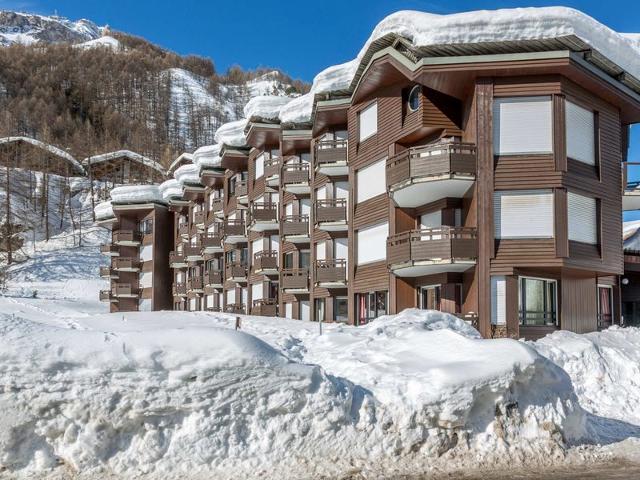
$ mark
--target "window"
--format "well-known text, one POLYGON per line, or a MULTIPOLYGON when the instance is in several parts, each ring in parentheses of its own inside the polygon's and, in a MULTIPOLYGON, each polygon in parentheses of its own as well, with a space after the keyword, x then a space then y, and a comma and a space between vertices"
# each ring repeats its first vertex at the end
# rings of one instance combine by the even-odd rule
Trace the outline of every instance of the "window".
POLYGON ((547 190, 499 191, 494 193, 494 215, 495 237, 499 239, 518 238, 552 238, 554 234, 554 214, 553 193, 547 190))
POLYGON ((289 253, 285 253, 283 258, 284 262, 282 263, 284 263, 283 268, 288 269, 294 268, 293 256, 293 252, 287 252, 289 253))
POLYGON ((263 283, 261 282, 259 283, 253 284, 251 285, 251 289, 252 301, 259 300, 263 299, 263 283))
POLYGON ((568 210, 568 236, 569 240, 592 244, 598 244, 597 200, 596 199, 570 192, 569 191, 567 196, 568 210))
POLYGON ((140 260, 143 262, 151 261, 153 258, 153 246, 151 245, 143 245, 140 250, 140 260))
POLYGON ((419 107, 420 103, 420 99, 421 85, 415 85, 411 90, 408 97, 408 107, 411 112, 417 111, 419 107))
POLYGON ((556 325, 557 319, 557 282, 554 280, 526 277, 520 277, 519 281, 520 285, 519 292, 519 321, 521 325, 528 326, 552 326, 556 325))
POLYGON ((300 301, 299 305, 300 309, 300 320, 309 321, 310 321, 310 313, 311 315, 310 306, 310 302, 307 300, 302 300, 304 301, 300 301))
POLYGON ((359 141, 361 142, 368 138, 377 133, 377 102, 373 103, 361 111, 359 115, 359 141))
POLYGON ((386 193, 386 157, 372 164, 360 169, 356 173, 357 203, 363 202, 378 195, 386 193))
POLYGON ((495 100, 493 109, 494 151, 496 155, 533 154, 553 153, 553 117, 551 97, 546 95, 541 97, 499 98, 495 100))
POLYGON ((386 259, 386 243, 388 235, 388 223, 385 223, 359 230, 356 233, 357 264, 360 265, 386 259))
POLYGON ((598 328, 600 329, 607 328, 612 325, 613 319, 613 308, 612 310, 613 302, 613 290, 611 286, 598 285, 598 328))
POLYGON ((426 310, 440 310, 441 306, 441 289, 440 285, 433 285, 435 286, 422 287, 419 289, 420 295, 420 308, 426 310))
POLYGON ((300 268, 309 268, 310 264, 310 250, 300 250, 299 253, 299 258, 300 268))
POLYGON ((141 272, 139 275, 139 284, 140 288, 151 288, 153 285, 152 274, 153 276, 152 272, 141 272))
POLYGON ((377 291, 379 292, 362 293, 356 295, 357 309, 357 324, 360 325, 366 324, 380 316, 387 314, 387 291, 377 291))
POLYGON ((149 235, 153 233, 153 219, 144 219, 140 224, 140 233, 144 235, 149 235))
POLYGON ((326 299, 323 298, 319 299, 315 299, 314 304, 314 315, 315 321, 316 321, 320 322, 325 321, 325 300, 326 299))
POLYGON ((260 154, 254 161, 255 180, 263 176, 264 174, 264 154, 260 154))
POLYGON ((567 100, 565 109, 566 127, 566 141, 567 157, 591 165, 595 165, 596 161, 595 136, 595 113, 567 100))
POLYGON ((334 316, 336 322, 344 322, 344 323, 348 322, 348 297, 334 297, 334 316))
POLYGON ((506 325, 506 280, 504 276, 491 276, 491 323, 494 325, 506 325))

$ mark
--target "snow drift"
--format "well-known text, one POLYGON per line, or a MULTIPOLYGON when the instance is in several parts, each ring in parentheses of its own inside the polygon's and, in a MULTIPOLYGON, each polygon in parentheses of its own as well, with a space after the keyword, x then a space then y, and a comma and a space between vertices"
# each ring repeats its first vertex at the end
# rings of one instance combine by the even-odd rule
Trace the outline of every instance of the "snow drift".
POLYGON ((230 330, 232 316, 165 312, 76 317, 70 329, 18 316, 0 315, 0 376, 5 387, 0 396, 0 465, 11 471, 40 471, 62 465, 73 471, 166 476, 203 473, 222 478, 286 475, 290 478, 337 476, 356 471, 378 474, 419 473, 438 465, 513 462, 515 457, 543 463, 562 455, 566 446, 584 436, 584 417, 565 373, 528 346, 512 340, 480 340, 475 331, 455 317, 433 312, 408 311, 398 316, 381 318, 365 328, 330 326, 322 337, 314 334, 311 323, 250 317, 243 318, 243 333, 230 330))

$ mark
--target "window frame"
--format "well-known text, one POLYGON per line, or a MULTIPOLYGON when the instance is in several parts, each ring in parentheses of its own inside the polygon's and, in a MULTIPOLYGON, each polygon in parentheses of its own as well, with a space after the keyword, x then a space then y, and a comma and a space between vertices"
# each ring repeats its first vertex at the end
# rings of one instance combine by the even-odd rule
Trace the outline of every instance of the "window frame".
POLYGON ((511 95, 494 97, 492 108, 492 117, 493 115, 492 125, 493 133, 492 144, 494 156, 500 157, 523 156, 554 155, 554 147, 555 109, 552 94, 544 95, 511 95), (547 140, 549 144, 549 150, 500 151, 497 150, 501 144, 500 140, 501 136, 500 133, 503 122, 501 117, 496 109, 499 103, 508 103, 508 101, 525 103, 528 99, 531 103, 535 98, 541 103, 548 103, 550 108, 549 128, 547 140))
MULTIPOLYGON (((514 190, 494 190, 493 218, 494 226, 493 232, 494 234, 494 238, 498 240, 537 240, 552 239, 556 238, 555 212, 556 202, 555 194, 553 189, 516 189, 514 190), (502 220, 500 216, 500 232, 497 231, 498 225, 495 198, 505 194, 512 196, 521 196, 546 195, 551 197, 551 214, 550 218, 551 228, 551 235, 517 236, 512 235, 504 236, 502 234, 502 220)), ((500 207, 502 211, 502 205, 500 207)))
POLYGON ((420 108, 420 94, 422 90, 422 85, 418 84, 417 84, 410 88, 408 95, 407 96, 407 108, 409 113, 417 112, 420 108), (417 105, 414 109, 411 104, 411 99, 415 92, 417 92, 417 105))
POLYGON ((558 291, 559 281, 556 279, 531 276, 526 275, 518 276, 518 322, 521 327, 558 327, 559 323, 558 306, 558 291), (526 292, 522 290, 526 280, 533 280, 545 282, 544 297, 545 308, 543 320, 544 324, 530 324, 526 323, 526 313, 524 309, 524 302, 526 302, 526 292), (546 310, 547 306, 547 285, 554 284, 553 295, 553 301, 554 311, 552 312, 553 316, 553 323, 548 323, 545 318, 548 313, 546 310))

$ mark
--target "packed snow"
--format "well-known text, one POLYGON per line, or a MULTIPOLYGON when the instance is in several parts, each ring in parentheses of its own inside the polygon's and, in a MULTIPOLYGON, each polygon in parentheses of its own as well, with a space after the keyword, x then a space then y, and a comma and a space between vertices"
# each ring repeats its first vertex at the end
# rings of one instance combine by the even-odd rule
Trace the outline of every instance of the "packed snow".
POLYGON ((151 202, 164 203, 164 200, 157 185, 124 185, 112 189, 110 193, 111 200, 113 204, 144 203, 151 202))
POLYGON ((115 215, 113 210, 113 206, 111 201, 105 201, 101 202, 95 206, 94 211, 96 221, 102 221, 114 218, 115 215))
POLYGON ((180 167, 184 163, 193 163, 193 154, 184 152, 179 156, 172 162, 167 170, 167 174, 172 175, 176 168, 180 167))
POLYGON ((200 185, 200 167, 195 164, 185 164, 175 170, 174 174, 174 178, 183 186, 187 184, 196 185, 200 185))
POLYGON ((640 220, 634 220, 636 221, 623 222, 623 245, 625 250, 632 251, 640 251, 640 220))
POLYGON ((243 109, 245 118, 250 119, 272 120, 273 121, 278 120, 281 108, 292 100, 288 97, 276 96, 258 96, 251 99, 243 109))
POLYGON ((183 188, 181 184, 175 179, 170 179, 160 184, 158 187, 163 199, 167 202, 174 198, 178 198, 182 197, 183 192, 183 188))
POLYGON ((219 127, 215 134, 215 142, 219 144, 235 147, 242 147, 246 145, 246 138, 244 131, 247 124, 247 119, 246 118, 226 123, 219 127))
POLYGON ((194 152, 193 156, 193 160, 196 165, 202 169, 203 168, 213 167, 214 168, 220 167, 220 158, 219 154, 221 146, 218 143, 213 145, 203 146, 199 148, 194 152))
POLYGON ((120 158, 126 158, 133 161, 153 169, 164 175, 166 174, 164 167, 156 161, 138 153, 127 150, 120 150, 118 151, 110 152, 89 157, 88 157, 83 160, 83 164, 87 166, 102 162, 109 161, 120 158))

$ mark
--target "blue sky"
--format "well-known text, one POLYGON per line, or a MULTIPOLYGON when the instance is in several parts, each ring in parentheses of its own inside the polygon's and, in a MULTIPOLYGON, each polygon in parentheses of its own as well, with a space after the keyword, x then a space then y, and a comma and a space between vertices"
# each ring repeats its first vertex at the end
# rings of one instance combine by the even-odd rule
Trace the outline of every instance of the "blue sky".
MULTIPOLYGON (((266 66, 279 67, 295 78, 311 81, 317 72, 328 66, 352 59, 356 54, 374 27, 385 16, 400 9, 411 9, 443 14, 470 10, 503 8, 508 7, 558 5, 559 1, 477 0, 330 0, 311 2, 303 0, 260 1, 252 0, 219 1, 189 0, 174 1, 164 0, 0 0, 0 8, 11 9, 47 14, 57 13, 72 19, 87 18, 99 24, 140 36, 181 54, 198 54, 212 58, 218 70, 222 71, 234 64, 247 68, 266 66)), ((640 32, 640 1, 624 0, 576 0, 563 2, 564 5, 580 9, 614 29, 623 32, 640 32)), ((634 128, 630 160, 640 161, 640 126, 634 128)), ((633 217, 640 218, 640 212, 633 217)))

